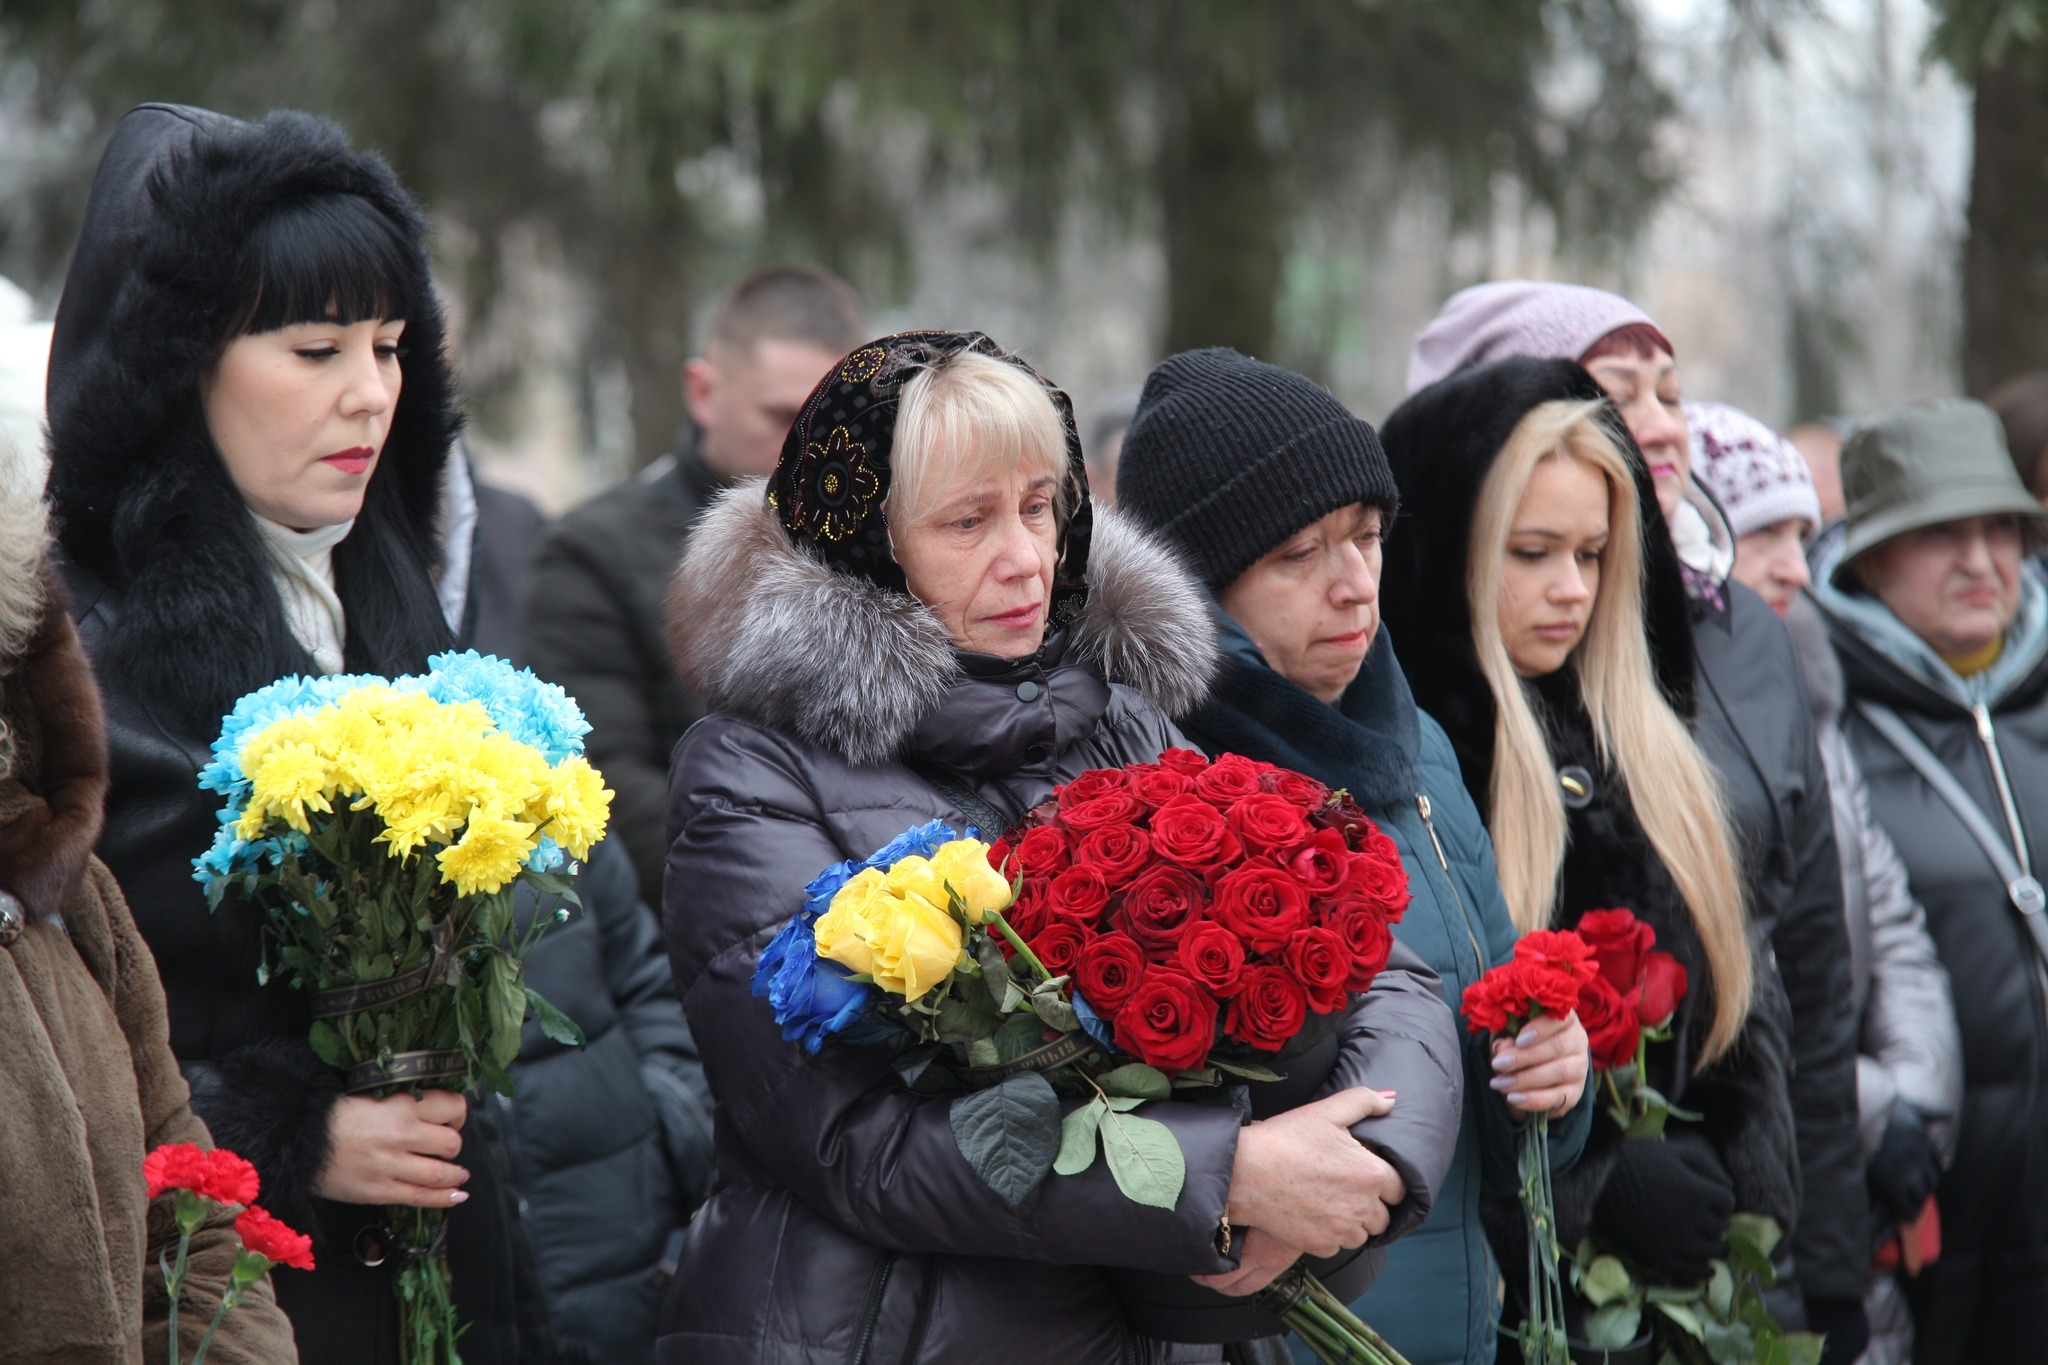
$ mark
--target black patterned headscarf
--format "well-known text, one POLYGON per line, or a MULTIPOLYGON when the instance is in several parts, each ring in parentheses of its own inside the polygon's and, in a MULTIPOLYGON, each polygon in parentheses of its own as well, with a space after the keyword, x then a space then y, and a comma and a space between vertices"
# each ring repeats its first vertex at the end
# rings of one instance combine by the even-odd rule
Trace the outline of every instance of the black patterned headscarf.
POLYGON ((980 332, 917 331, 890 335, 856 349, 835 366, 811 393, 787 436, 767 495, 790 539, 836 571, 865 579, 889 590, 908 592, 904 576, 892 555, 883 505, 889 493, 893 444, 902 388, 921 370, 939 368, 951 357, 970 351, 1015 366, 1039 383, 1052 401, 1064 430, 1068 455, 1067 517, 1062 525, 1048 615, 1048 635, 1072 622, 1086 599, 1085 581, 1092 518, 1081 448, 1070 398, 1021 360, 980 332))

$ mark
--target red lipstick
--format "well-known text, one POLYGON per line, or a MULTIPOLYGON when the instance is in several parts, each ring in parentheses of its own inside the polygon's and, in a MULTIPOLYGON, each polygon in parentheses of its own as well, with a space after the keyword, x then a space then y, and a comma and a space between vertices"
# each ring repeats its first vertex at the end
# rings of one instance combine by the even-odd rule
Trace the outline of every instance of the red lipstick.
POLYGON ((359 474, 364 472, 376 458, 376 453, 371 447, 359 446, 335 452, 321 458, 321 463, 326 463, 347 474, 359 474))

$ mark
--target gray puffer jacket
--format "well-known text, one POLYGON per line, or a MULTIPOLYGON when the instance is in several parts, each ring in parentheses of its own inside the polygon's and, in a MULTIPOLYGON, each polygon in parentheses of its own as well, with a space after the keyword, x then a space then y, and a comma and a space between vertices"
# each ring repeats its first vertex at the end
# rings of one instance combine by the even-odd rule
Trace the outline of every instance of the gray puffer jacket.
MULTIPOLYGON (((782 1039, 765 1003, 748 991, 760 950, 800 906, 804 884, 836 860, 865 856, 908 828, 936 817, 964 827, 967 817, 903 760, 943 769, 997 808, 1020 814, 1084 769, 1148 760, 1181 740, 1164 712, 1199 700, 1214 660, 1213 630, 1197 591, 1168 555, 1098 510, 1085 608, 1036 655, 1009 661, 954 652, 933 614, 910 598, 834 572, 791 545, 754 481, 724 496, 694 533, 670 608, 677 661, 715 712, 690 730, 675 755, 664 901, 670 956, 716 1102, 718 1185, 688 1231, 656 1358, 665 1363, 777 1365, 986 1360, 1100 1362, 1218 1359, 1220 1346, 1168 1348, 1134 1336, 1101 1266, 1181 1276, 1222 1272, 1235 1262, 1217 1249, 1240 1123, 1232 1109, 1168 1100, 1144 1111, 1170 1127, 1187 1159, 1186 1185, 1170 1211, 1126 1201, 1100 1164, 1081 1176, 1050 1178, 1014 1209, 984 1186, 958 1153, 943 1100, 911 1095, 894 1080, 886 1053, 833 1042, 816 1055, 782 1039)), ((1402 954, 1349 1009, 1334 1067, 1317 1093, 1369 1082, 1399 1092, 1396 1110, 1353 1131, 1400 1170, 1409 1190, 1381 1244, 1425 1218, 1456 1146, 1462 1081, 1460 1039, 1433 972, 1402 954)))

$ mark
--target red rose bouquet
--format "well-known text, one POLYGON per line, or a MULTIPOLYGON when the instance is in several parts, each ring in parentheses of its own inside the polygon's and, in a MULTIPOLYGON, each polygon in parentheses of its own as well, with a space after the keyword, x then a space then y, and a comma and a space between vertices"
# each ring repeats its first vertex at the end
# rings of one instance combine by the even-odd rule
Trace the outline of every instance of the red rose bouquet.
MULTIPOLYGON (((1537 1015, 1565 1016, 1577 1008, 1584 987, 1598 976, 1598 966, 1587 943, 1571 931, 1537 930, 1518 940, 1513 958, 1485 973, 1464 992, 1460 1008, 1473 1032, 1514 1034, 1537 1015)), ((1517 1136, 1519 1198, 1524 1212, 1528 1246, 1527 1312, 1516 1337, 1527 1365, 1570 1365, 1548 1145, 1548 1117, 1539 1115, 1522 1127, 1517 1136)))
POLYGON ((309 1271, 314 1268, 310 1237, 294 1231, 254 1203, 261 1185, 254 1166, 233 1152, 218 1148, 206 1150, 190 1143, 161 1145, 146 1155, 143 1168, 148 1198, 170 1193, 180 1237, 176 1261, 162 1265, 167 1294, 168 1360, 175 1365, 180 1361, 179 1308, 187 1273, 190 1242, 216 1207, 240 1209, 233 1223, 241 1243, 228 1285, 190 1364, 202 1365, 226 1314, 276 1264, 309 1271))
MULTIPOLYGON (((1082 773, 990 847, 935 823, 909 831, 866 859, 835 864, 810 884, 804 909, 764 950, 754 982, 788 1037, 816 1051, 828 1037, 895 1048, 903 1083, 928 1094, 956 1090, 950 1121, 962 1155, 988 1185, 1014 1206, 1049 1175, 1078 1175, 1102 1156, 1122 1193, 1137 1202, 1172 1208, 1185 1180, 1185 1161, 1169 1128, 1136 1112, 1144 1103, 1237 1080, 1279 1080, 1271 1066, 1312 1048, 1385 965, 1409 892, 1397 849, 1346 796, 1300 774, 1244 758, 1170 750, 1158 762, 1082 773), (1062 1094, 1088 1101, 1063 1116, 1062 1094)), ((1327 1360, 1390 1361, 1399 1359, 1312 1277, 1297 1276, 1274 1310, 1327 1360)))
POLYGON ((1672 1039, 1672 1020, 1688 986, 1686 968, 1672 955, 1654 950, 1655 930, 1624 908, 1587 911, 1574 930, 1591 950, 1599 971, 1582 988, 1577 1007, 1591 1044, 1592 1065, 1605 1094, 1609 1112, 1628 1137, 1660 1137, 1670 1117, 1698 1120, 1698 1115, 1675 1109, 1647 1080, 1645 1068, 1648 1044, 1672 1039))

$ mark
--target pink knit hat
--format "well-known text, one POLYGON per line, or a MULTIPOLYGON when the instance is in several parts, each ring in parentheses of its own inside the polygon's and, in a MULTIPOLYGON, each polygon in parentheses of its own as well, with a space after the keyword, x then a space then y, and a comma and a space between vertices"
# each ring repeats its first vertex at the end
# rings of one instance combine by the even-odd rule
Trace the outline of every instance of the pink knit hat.
POLYGON ((1580 359, 1598 340, 1623 326, 1654 323, 1642 310, 1617 295, 1587 286, 1527 281, 1497 281, 1469 287, 1452 296, 1415 340, 1406 379, 1411 394, 1466 367, 1511 357, 1580 359))
POLYGON ((1732 533, 1738 537, 1790 518, 1804 518, 1809 536, 1822 524, 1820 506, 1809 469, 1800 453, 1783 437, 1753 417, 1729 405, 1707 402, 1686 402, 1684 408, 1691 437, 1692 473, 1714 494, 1726 514, 1732 533))

